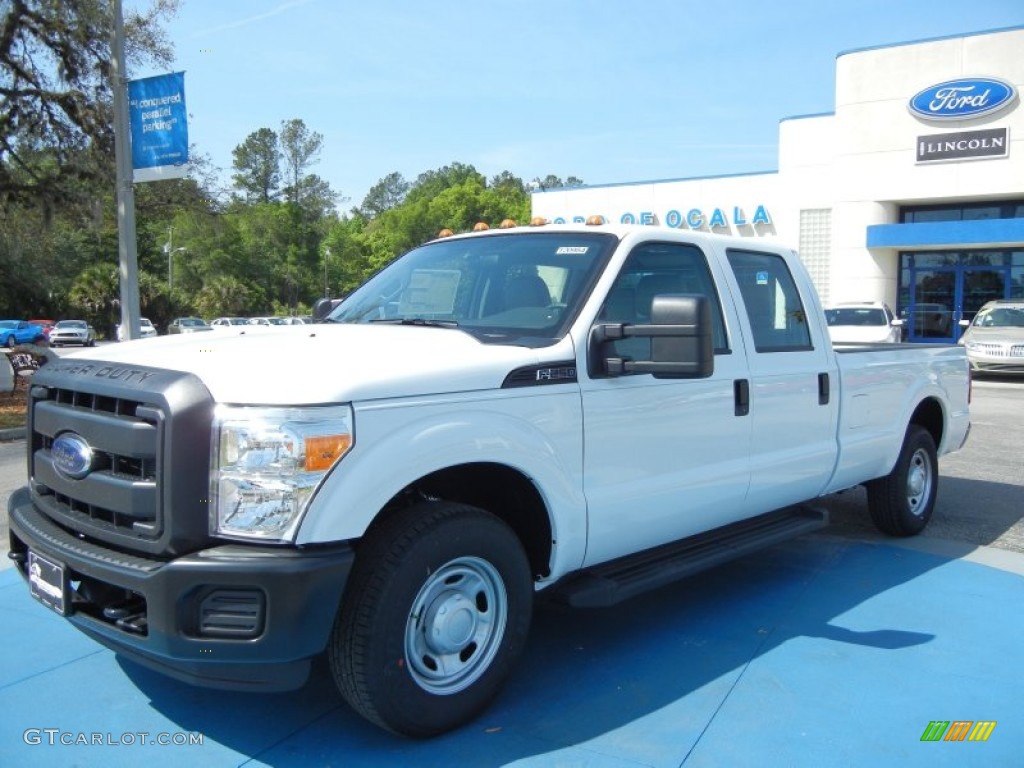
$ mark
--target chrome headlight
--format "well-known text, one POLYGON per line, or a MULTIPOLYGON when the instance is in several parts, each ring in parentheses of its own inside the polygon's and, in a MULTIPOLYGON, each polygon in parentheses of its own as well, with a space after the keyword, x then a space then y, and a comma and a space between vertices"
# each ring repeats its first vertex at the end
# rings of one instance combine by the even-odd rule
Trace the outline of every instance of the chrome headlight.
POLYGON ((214 421, 212 454, 210 531, 215 535, 270 540, 286 540, 293 531, 314 492, 330 468, 348 452, 354 441, 352 409, 347 406, 276 407, 217 406, 214 421))

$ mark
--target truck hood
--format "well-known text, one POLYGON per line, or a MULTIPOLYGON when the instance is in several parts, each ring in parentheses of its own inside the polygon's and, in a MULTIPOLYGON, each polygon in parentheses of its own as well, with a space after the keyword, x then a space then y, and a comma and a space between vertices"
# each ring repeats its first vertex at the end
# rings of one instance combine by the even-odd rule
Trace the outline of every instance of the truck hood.
POLYGON ((574 358, 571 341, 567 338, 552 346, 538 349, 506 344, 486 344, 459 329, 392 325, 319 324, 160 337, 106 345, 61 357, 77 363, 93 360, 130 371, 132 366, 189 372, 200 378, 217 402, 240 404, 306 404, 355 401, 500 388, 507 375, 516 368, 574 358))

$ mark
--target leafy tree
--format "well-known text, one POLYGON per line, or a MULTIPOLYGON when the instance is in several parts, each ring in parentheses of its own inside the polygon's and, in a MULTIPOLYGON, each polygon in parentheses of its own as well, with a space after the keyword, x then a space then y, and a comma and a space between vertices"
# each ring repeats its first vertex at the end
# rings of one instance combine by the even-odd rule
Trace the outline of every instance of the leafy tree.
POLYGON ((222 275, 213 278, 205 283, 197 295, 193 306, 198 313, 210 318, 220 315, 236 316, 245 314, 249 311, 252 297, 252 292, 241 279, 233 275, 222 275))
POLYGON ((280 166, 281 152, 279 148, 277 134, 269 128, 261 128, 247 136, 245 141, 233 149, 233 166, 235 173, 232 178, 236 187, 243 192, 247 200, 266 203, 277 197, 280 180, 280 166))
POLYGON ((323 135, 309 130, 302 119, 292 119, 283 122, 279 136, 281 152, 288 184, 285 191, 290 201, 298 205, 303 197, 303 182, 306 178, 306 170, 319 161, 319 155, 323 142, 323 135))
MULTIPOLYGON (((59 2, 52 0, 10 0, 0 23, 0 204, 7 206, 15 202, 42 204, 50 210, 73 196, 79 181, 113 177, 112 93, 109 80, 112 20, 110 3, 99 0, 59 2)), ((161 23, 177 11, 178 0, 156 0, 146 13, 131 12, 125 15, 126 58, 129 67, 146 62, 168 67, 174 57, 161 23)))
POLYGON ((584 182, 580 179, 574 176, 569 176, 567 180, 563 182, 561 178, 552 174, 548 174, 543 180, 536 176, 532 183, 537 187, 543 190, 558 188, 583 186, 584 182))
POLYGON ((469 179, 477 180, 482 188, 486 179, 471 165, 454 162, 450 165, 445 166, 440 169, 421 173, 410 189, 407 196, 406 201, 411 203, 421 199, 429 199, 436 196, 446 189, 459 185, 469 179))
POLYGON ((89 321, 100 334, 111 334, 119 318, 119 305, 118 270, 115 264, 89 266, 75 278, 68 297, 70 305, 75 309, 74 314, 89 321))
POLYGON ((493 189, 500 189, 525 194, 526 187, 522 179, 514 175, 510 171, 505 170, 493 177, 488 186, 493 189))
POLYGON ((369 220, 385 212, 394 208, 403 202, 410 188, 409 184, 399 172, 392 172, 378 181, 368 192, 361 205, 355 212, 369 220))

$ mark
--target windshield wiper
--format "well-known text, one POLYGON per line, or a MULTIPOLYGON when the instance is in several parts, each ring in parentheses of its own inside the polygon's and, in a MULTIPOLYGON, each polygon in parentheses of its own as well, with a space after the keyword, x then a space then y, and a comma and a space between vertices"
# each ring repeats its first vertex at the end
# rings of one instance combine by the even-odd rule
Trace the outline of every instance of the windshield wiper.
POLYGON ((458 322, 454 320, 439 320, 423 318, 375 318, 368 322, 375 323, 397 324, 414 326, 437 327, 454 328, 459 326, 458 322))

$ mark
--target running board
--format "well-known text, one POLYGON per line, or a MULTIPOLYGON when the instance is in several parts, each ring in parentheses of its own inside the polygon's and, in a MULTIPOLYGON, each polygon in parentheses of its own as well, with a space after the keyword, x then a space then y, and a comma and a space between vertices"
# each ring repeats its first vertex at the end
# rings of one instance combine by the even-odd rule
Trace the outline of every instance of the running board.
POLYGON ((749 553, 824 527, 828 524, 828 512, 822 508, 800 505, 779 510, 589 568, 568 577, 563 583, 553 586, 550 593, 553 599, 578 608, 604 607, 613 605, 647 591, 665 585, 749 553))

